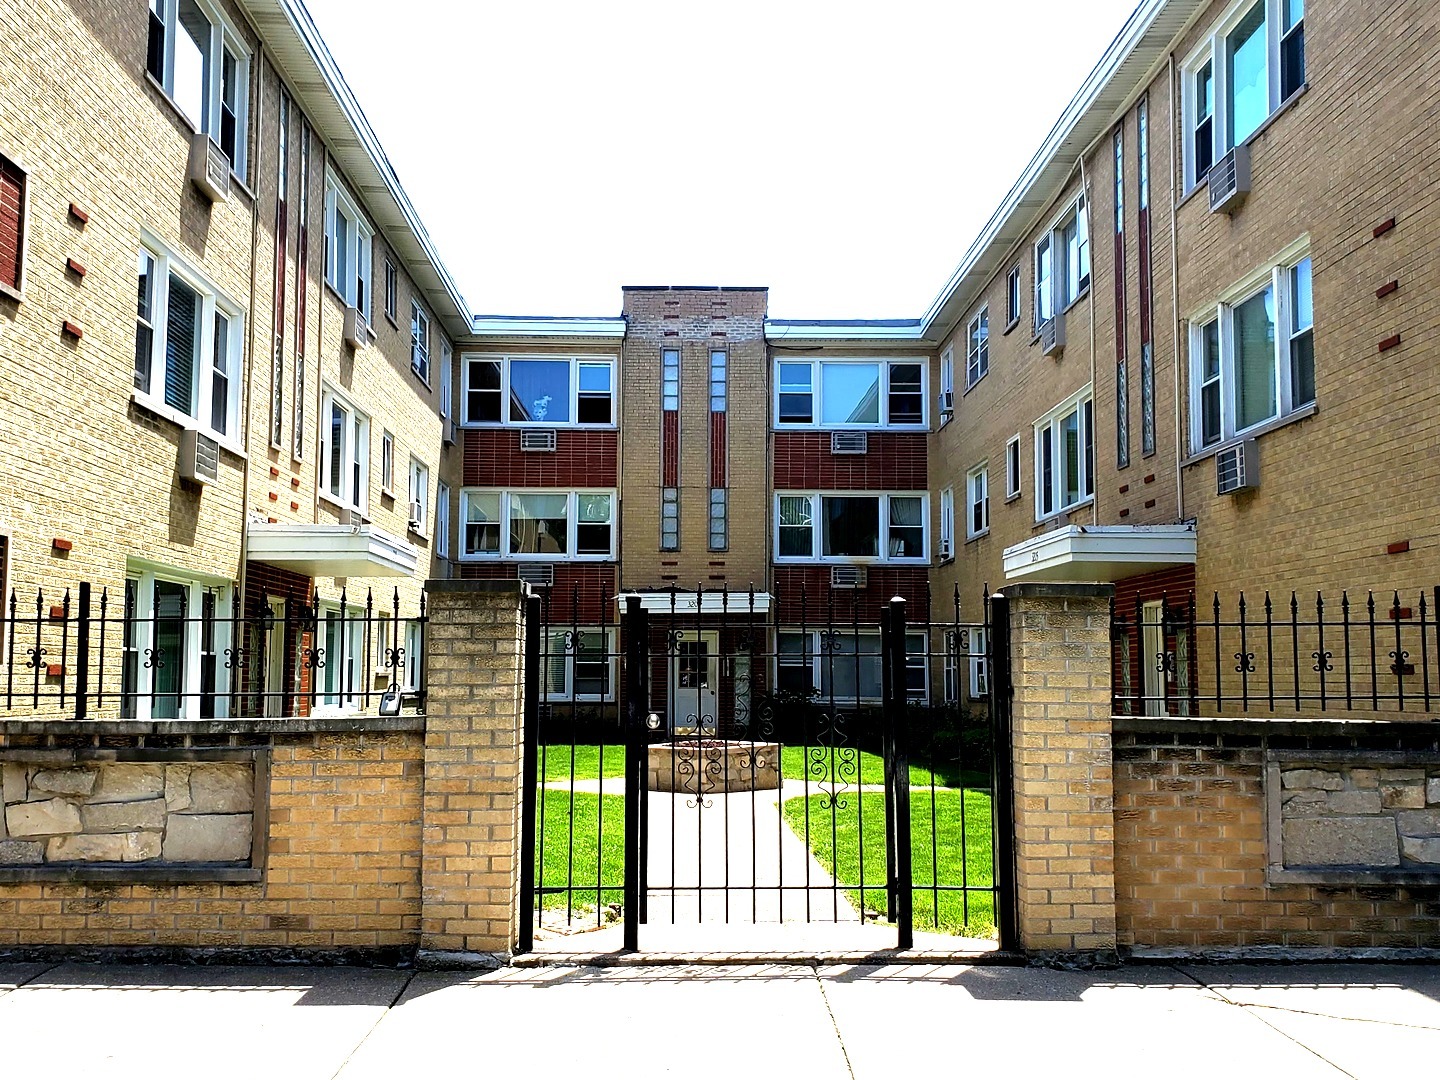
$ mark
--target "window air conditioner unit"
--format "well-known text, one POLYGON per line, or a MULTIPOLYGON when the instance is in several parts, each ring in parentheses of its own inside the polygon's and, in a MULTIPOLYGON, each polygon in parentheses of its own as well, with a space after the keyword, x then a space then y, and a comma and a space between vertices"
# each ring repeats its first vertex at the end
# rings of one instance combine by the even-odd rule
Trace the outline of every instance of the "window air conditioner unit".
POLYGON ((444 418, 442 421, 442 435, 444 443, 448 445, 454 445, 457 441, 457 421, 453 418, 444 418))
POLYGON ((939 557, 942 559, 947 559, 953 556, 953 541, 949 538, 942 538, 939 543, 939 557))
POLYGON ((1063 313, 1058 313, 1043 324, 1040 329, 1040 335, 1043 353, 1047 357, 1059 357, 1063 352, 1066 344, 1065 325, 1065 318, 1063 313))
POLYGON ((831 453, 837 455, 862 455, 868 453, 868 436, 866 432, 849 432, 837 431, 832 433, 831 440, 831 453))
POLYGON ((346 310, 343 333, 345 342, 353 348, 358 350, 364 348, 368 342, 368 323, 364 314, 358 307, 350 306, 346 310))
POLYGON ((554 580, 554 564, 550 563, 521 564, 518 568, 518 578, 534 587, 541 588, 547 588, 553 586, 554 580))
POLYGON ((200 484, 213 484, 218 482, 219 444, 214 440, 194 430, 187 429, 181 434, 179 472, 181 479, 200 484))
POLYGON ((423 523, 424 508, 420 502, 412 500, 409 504, 409 516, 408 525, 411 530, 418 531, 422 527, 423 523))
POLYGON ((1207 175, 1210 212, 1232 214, 1244 203, 1251 190, 1251 162, 1249 146, 1237 146, 1212 166, 1207 175))
POLYGON ((1248 439, 1219 451, 1216 455, 1217 493, 1223 495, 1257 488, 1259 481, 1259 468, 1257 446, 1255 439, 1248 439))
POLYGON ((205 133, 196 133, 192 138, 188 169, 188 178, 212 203, 228 201, 230 192, 231 164, 225 152, 205 133))
POLYGON ((867 583, 867 568, 863 566, 847 565, 838 565, 831 568, 831 584, 834 589, 855 589, 864 588, 867 583))
POLYGON ((521 430, 520 435, 520 449, 525 452, 555 452, 557 447, 557 432, 553 429, 537 429, 535 430, 521 430))
POLYGON ((952 417, 954 413, 954 390, 945 390, 940 393, 940 409, 942 416, 948 417, 952 417))
POLYGON ((368 518, 364 514, 357 510, 351 509, 343 509, 339 511, 338 520, 340 525, 355 527, 367 525, 370 523, 368 518))

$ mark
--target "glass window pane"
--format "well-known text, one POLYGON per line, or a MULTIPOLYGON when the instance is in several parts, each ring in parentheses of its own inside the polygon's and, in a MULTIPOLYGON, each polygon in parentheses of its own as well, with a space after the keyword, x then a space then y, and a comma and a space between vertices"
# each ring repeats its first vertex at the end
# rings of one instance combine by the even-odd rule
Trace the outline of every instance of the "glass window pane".
POLYGON ((212 25, 193 0, 179 0, 178 17, 182 32, 175 36, 173 100, 198 130, 209 131, 208 90, 210 79, 212 25))
POLYGON ((165 581, 156 581, 154 591, 154 652, 149 659, 153 674, 153 692, 151 715, 157 718, 178 718, 182 709, 181 695, 185 684, 188 591, 185 586, 165 581))
POLYGON ((566 554, 568 550, 568 496, 561 494, 515 494, 510 496, 510 550, 512 554, 566 554))
POLYGON ((826 556, 859 557, 874 557, 879 555, 879 498, 875 496, 824 496, 823 501, 823 539, 822 554, 826 556))
POLYGON ((188 415, 193 415, 195 408, 195 378, 201 341, 200 322, 202 307, 201 298, 180 279, 172 275, 169 281, 169 305, 166 342, 165 403, 188 415))
POLYGON ((1235 422, 1237 432, 1264 421, 1276 415, 1275 329, 1273 288, 1268 288, 1236 307, 1233 312, 1235 347, 1235 422))
POLYGON ((811 557, 813 553, 813 517, 810 497, 785 496, 780 498, 779 529, 779 554, 784 557, 811 557))
POLYGON ((888 418, 890 423, 919 423, 923 418, 922 370, 920 364, 890 364, 889 373, 888 418))
POLYGON ((466 554, 498 554, 500 550, 500 495, 496 493, 484 494, 468 494, 465 501, 465 519, 464 550, 466 554))
POLYGON ((565 360, 513 360, 510 364, 510 418, 511 422, 566 423, 570 422, 570 362, 565 360))
POLYGON ((1313 313, 1311 293, 1311 259, 1307 257, 1290 270, 1292 321, 1292 333, 1311 327, 1313 320, 1313 313))
POLYGON ((889 556, 893 558, 920 558, 924 556, 924 520, 922 500, 918 497, 908 497, 892 496, 889 500, 889 556))
POLYGON ((1064 505, 1070 505, 1079 501, 1081 494, 1081 478, 1080 465, 1081 455, 1079 413, 1078 409, 1064 417, 1059 423, 1063 458, 1063 487, 1062 500, 1064 505))
POLYGON ((827 364, 821 364, 822 398, 822 422, 828 424, 878 424, 880 420, 879 399, 880 373, 878 364, 827 364))
POLYGON ((1266 0, 1260 0, 1226 39, 1227 74, 1229 79, 1228 115, 1231 147, 1240 144, 1256 130, 1269 114, 1267 41, 1265 32, 1266 0))

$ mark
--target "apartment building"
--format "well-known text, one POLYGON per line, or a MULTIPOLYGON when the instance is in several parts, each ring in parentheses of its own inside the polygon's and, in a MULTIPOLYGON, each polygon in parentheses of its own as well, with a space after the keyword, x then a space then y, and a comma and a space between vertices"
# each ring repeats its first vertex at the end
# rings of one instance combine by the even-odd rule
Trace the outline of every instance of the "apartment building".
MULTIPOLYGON (((104 647, 100 712, 144 719, 355 708, 358 696, 396 681, 418 688, 419 640, 402 619, 418 614, 423 584, 448 559, 448 496, 440 479, 447 448, 454 335, 469 330, 467 311, 302 5, 181 0, 121 5, 81 2, 4 5, 0 116, 0 263, 0 381, 7 387, 0 425, 7 483, 0 493, 0 577, 10 622, 6 661, 13 671, 18 648, 61 658, 60 628, 47 625, 87 582, 104 647), (56 42, 66 42, 67 63, 55 64, 56 42)), ((74 677, 58 662, 35 672, 51 689, 74 677)))
MULTIPOLYGON (((1438 578, 1432 378, 1425 343, 1438 315, 1426 299, 1435 224, 1435 96, 1415 74, 1434 67, 1439 15, 1416 0, 1143 0, 921 318, 872 321, 771 320, 764 288, 626 287, 616 316, 529 318, 471 315, 299 0, 154 0, 149 6, 44 0, 37 11, 0 0, 6 23, 0 107, 0 358, 7 387, 0 432, 10 484, 0 496, 5 591, 23 599, 90 580, 134 620, 112 627, 139 705, 158 697, 145 650, 184 651, 187 666, 166 675, 198 689, 216 649, 165 616, 174 608, 273 614, 248 679, 353 708, 353 685, 389 685, 397 655, 414 685, 422 646, 402 625, 430 575, 528 579, 546 597, 550 696, 613 704, 617 614, 631 597, 660 617, 688 620, 652 679, 658 709, 674 717, 727 715, 755 677, 862 701, 878 695, 878 659, 856 656, 851 683, 826 688, 816 624, 831 619, 873 626, 885 601, 903 595, 917 619, 980 619, 986 591, 1023 580, 1113 581, 1121 607, 1151 609, 1164 597, 1422 588, 1438 578), (759 676, 724 662, 758 614, 774 631, 775 670, 759 676), (44 61, 61 39, 94 56, 82 101, 44 61), (318 618, 286 623, 286 598, 319 599, 318 618), (371 640, 366 615, 388 618, 390 646, 371 640)), ((983 700, 983 662, 968 671, 915 672, 916 696, 983 700)), ((1135 652, 1171 651, 1170 642, 1133 642, 1135 652)))

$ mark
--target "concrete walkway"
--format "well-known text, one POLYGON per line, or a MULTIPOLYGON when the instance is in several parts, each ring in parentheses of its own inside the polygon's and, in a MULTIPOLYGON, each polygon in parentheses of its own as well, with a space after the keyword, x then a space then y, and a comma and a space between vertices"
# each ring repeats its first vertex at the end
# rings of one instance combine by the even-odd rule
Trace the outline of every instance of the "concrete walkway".
POLYGON ((338 1078, 584 1075, 595 1079, 678 1076, 689 1079, 802 1076, 816 1080, 886 1080, 894 1076, 1119 1077, 1433 1077, 1440 1057, 1440 968, 1413 966, 1132 967, 1106 972, 1066 972, 1001 966, 514 968, 483 975, 310 968, 202 968, 0 965, 0 1044, 5 1075, 160 1076, 338 1078))

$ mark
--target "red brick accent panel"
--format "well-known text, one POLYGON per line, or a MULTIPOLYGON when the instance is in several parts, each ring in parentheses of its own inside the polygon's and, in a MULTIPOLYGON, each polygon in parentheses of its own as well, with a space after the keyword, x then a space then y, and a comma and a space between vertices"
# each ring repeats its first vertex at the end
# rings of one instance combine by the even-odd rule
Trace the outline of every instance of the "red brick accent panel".
MULTIPOLYGON (((300 716, 309 716, 311 681, 311 667, 299 661, 304 652, 313 646, 313 633, 297 629, 287 636, 284 667, 284 685, 280 687, 262 687, 265 664, 258 637, 247 644, 254 659, 248 664, 244 687, 247 694, 284 692, 285 713, 300 716)), ((250 627, 265 614, 267 597, 289 599, 296 619, 300 618, 302 607, 312 600, 312 582, 310 578, 281 568, 258 562, 247 562, 242 600, 242 616, 250 627)), ((250 703, 245 715, 263 715, 262 702, 257 699, 250 703)), ((394 607, 388 598, 382 606, 377 603, 377 611, 394 607)), ((364 596, 357 600, 363 606, 364 596)))
POLYGON ((465 486, 500 487, 616 487, 618 475, 618 432, 610 430, 559 430, 556 452, 522 452, 519 448, 519 431, 515 429, 468 429, 464 433, 464 461, 463 482, 465 486))
POLYGON ((22 262, 21 235, 24 176, 15 165, 4 158, 0 158, 0 283, 12 289, 19 289, 22 262))
POLYGON ((677 487, 679 483, 679 410, 664 410, 662 417, 661 437, 662 441, 662 487, 677 487))
POLYGON ((710 487, 715 488, 725 488, 728 483, 727 414, 722 412, 711 412, 710 417, 709 447, 710 457, 710 487))
MULTIPOLYGON (((1112 647, 1112 684, 1116 698, 1116 711, 1127 714, 1141 711, 1137 700, 1125 701, 1123 697, 1143 694, 1144 664, 1153 663, 1153 658, 1142 657, 1142 635, 1134 629, 1138 618, 1137 613, 1145 602, 1165 599, 1172 609, 1187 610, 1196 585, 1195 566, 1181 566, 1122 579, 1115 583, 1114 614, 1130 626, 1128 649, 1129 653, 1130 687, 1126 688, 1122 655, 1124 651, 1116 645, 1112 647)), ((1192 647, 1190 687, 1196 686, 1196 658, 1192 647)), ((1174 634, 1167 636, 1166 649, 1175 652, 1178 644, 1174 634)), ((1176 697, 1166 703, 1169 711, 1178 712, 1181 704, 1176 697)), ((1171 690, 1178 692, 1178 681, 1171 677, 1171 690)), ((1204 618, 1205 612, 1197 609, 1196 619, 1204 618)))
MULTIPOLYGON (((591 627, 617 624, 618 608, 615 601, 617 582, 617 567, 611 563, 555 563, 554 568, 554 585, 540 592, 546 613, 546 621, 558 628, 572 624, 591 627)), ((460 577, 487 580, 515 580, 518 576, 518 565, 512 562, 460 563, 460 577)))
POLYGON ((774 434, 774 488, 795 490, 871 490, 918 491, 928 489, 927 436, 923 433, 869 432, 869 452, 864 455, 833 455, 830 451, 831 437, 829 432, 782 432, 774 434))
POLYGON ((837 623, 848 624, 854 621, 878 625, 882 607, 897 595, 907 600, 907 619, 910 623, 929 621, 928 567, 868 567, 868 585, 863 589, 831 589, 831 566, 813 566, 777 566, 773 569, 779 622, 789 625, 799 625, 801 621, 817 627, 833 617, 837 623))

